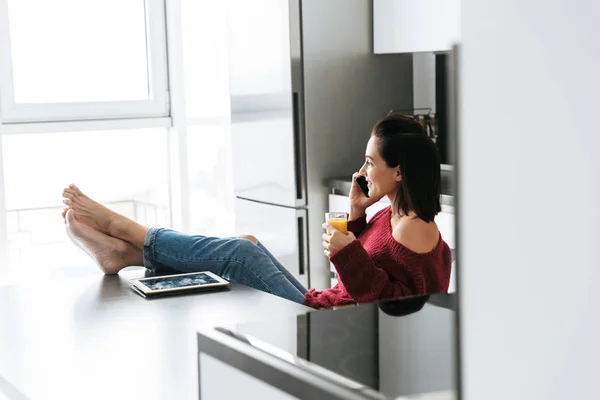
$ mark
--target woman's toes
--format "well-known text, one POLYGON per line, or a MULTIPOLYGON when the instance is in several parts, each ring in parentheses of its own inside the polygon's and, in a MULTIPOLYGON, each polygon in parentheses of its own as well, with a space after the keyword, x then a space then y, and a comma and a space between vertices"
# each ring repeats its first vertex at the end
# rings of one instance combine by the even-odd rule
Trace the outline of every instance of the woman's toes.
POLYGON ((63 191, 63 197, 71 196, 75 196, 78 194, 73 189, 65 188, 63 191))
POLYGON ((81 195, 82 193, 80 189, 74 184, 70 184, 69 187, 72 190, 78 195, 81 195))
POLYGON ((72 200, 67 198, 65 199, 63 199, 63 204, 68 205, 66 206, 71 206, 72 204, 72 200))

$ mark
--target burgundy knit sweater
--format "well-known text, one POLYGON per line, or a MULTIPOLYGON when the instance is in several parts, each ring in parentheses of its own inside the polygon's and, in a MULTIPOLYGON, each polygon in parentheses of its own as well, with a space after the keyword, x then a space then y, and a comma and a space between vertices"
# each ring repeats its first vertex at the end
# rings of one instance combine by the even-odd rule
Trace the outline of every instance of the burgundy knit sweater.
POLYGON ((321 291, 310 289, 305 295, 304 304, 314 308, 326 308, 348 304, 371 302, 379 299, 394 298, 447 291, 449 284, 451 265, 451 251, 441 237, 436 247, 428 253, 416 253, 402 245, 393 238, 391 224, 391 206, 376 213, 367 225, 366 216, 348 223, 348 228, 358 238, 334 254, 330 258, 338 273, 338 283, 335 287, 321 291))

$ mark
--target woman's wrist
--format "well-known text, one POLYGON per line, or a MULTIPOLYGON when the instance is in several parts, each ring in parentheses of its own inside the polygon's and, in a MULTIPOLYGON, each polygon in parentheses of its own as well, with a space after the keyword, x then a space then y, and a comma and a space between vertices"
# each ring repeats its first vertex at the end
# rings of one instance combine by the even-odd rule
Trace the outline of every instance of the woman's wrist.
POLYGON ((356 207, 351 207, 349 215, 349 220, 351 221, 356 220, 366 215, 366 209, 362 207, 358 206, 356 207))

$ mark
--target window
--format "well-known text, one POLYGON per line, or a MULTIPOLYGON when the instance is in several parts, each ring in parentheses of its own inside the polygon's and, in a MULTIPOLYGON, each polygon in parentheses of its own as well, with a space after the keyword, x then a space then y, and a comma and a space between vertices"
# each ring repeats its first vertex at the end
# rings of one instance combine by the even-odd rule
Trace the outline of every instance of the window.
POLYGON ((19 122, 143 117, 168 115, 164 18, 163 2, 158 0, 55 0, 51 1, 33 0, 8 0, 0 5, 0 82, 2 86, 1 99, 3 123, 19 122))
POLYGON ((0 253, 0 264, 4 264, 8 253, 8 266, 48 267, 90 263, 89 258, 69 242, 60 219, 62 206, 61 189, 70 182, 78 182, 85 191, 110 207, 144 224, 170 226, 168 135, 170 127, 167 76, 165 1, 161 0, 6 0, 0 2, 0 149, 0 253))
POLYGON ((70 242, 61 223, 62 199, 62 189, 70 183, 77 183, 84 192, 109 207, 147 226, 169 226, 168 165, 166 148, 167 138, 167 128, 147 128, 141 129, 10 135, 2 137, 8 232, 9 267, 42 267, 47 268, 87 264, 92 261, 70 242))
POLYGON ((232 236, 234 222, 229 125, 229 75, 225 5, 215 0, 4 0, 0 0, 0 269, 6 266, 23 268, 38 267, 48 269, 91 264, 92 260, 68 240, 62 220, 62 187, 75 182, 94 199, 146 226, 175 227, 189 233, 223 236, 232 236), (172 79, 168 85, 167 71, 172 79), (169 7, 168 19, 164 7, 169 7))

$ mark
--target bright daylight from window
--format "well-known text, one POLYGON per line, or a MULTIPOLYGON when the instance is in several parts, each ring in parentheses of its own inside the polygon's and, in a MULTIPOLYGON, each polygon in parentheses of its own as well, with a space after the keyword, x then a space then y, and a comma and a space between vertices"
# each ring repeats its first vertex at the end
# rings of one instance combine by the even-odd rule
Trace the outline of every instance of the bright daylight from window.
POLYGON ((0 250, 7 253, 0 261, 0 267, 50 269, 91 264, 91 259, 68 240, 61 216, 63 187, 75 182, 85 192, 109 207, 147 226, 172 227, 174 215, 180 215, 185 222, 181 229, 204 235, 233 235, 233 197, 230 162, 228 72, 223 6, 211 0, 182 1, 183 52, 167 54, 163 2, 154 0, 9 0, 0 6, 8 17, 8 26, 0 29, 0 54, 1 132, 0 182, 5 201, 0 203, 0 230, 7 232, 0 236, 0 250), (175 127, 169 115, 178 110, 168 109, 169 99, 162 96, 180 94, 184 117, 175 127), (169 86, 167 78, 170 66, 181 67, 184 77, 179 87, 169 86), (187 145, 183 153, 171 150, 175 138, 182 133, 187 145), (188 196, 185 201, 171 196, 174 189, 188 196))
POLYGON ((146 41, 146 23, 144 1, 105 0, 101 1, 63 0, 42 1, 38 0, 8 0, 15 99, 16 103, 45 103, 144 100, 148 99, 148 83, 146 41))

